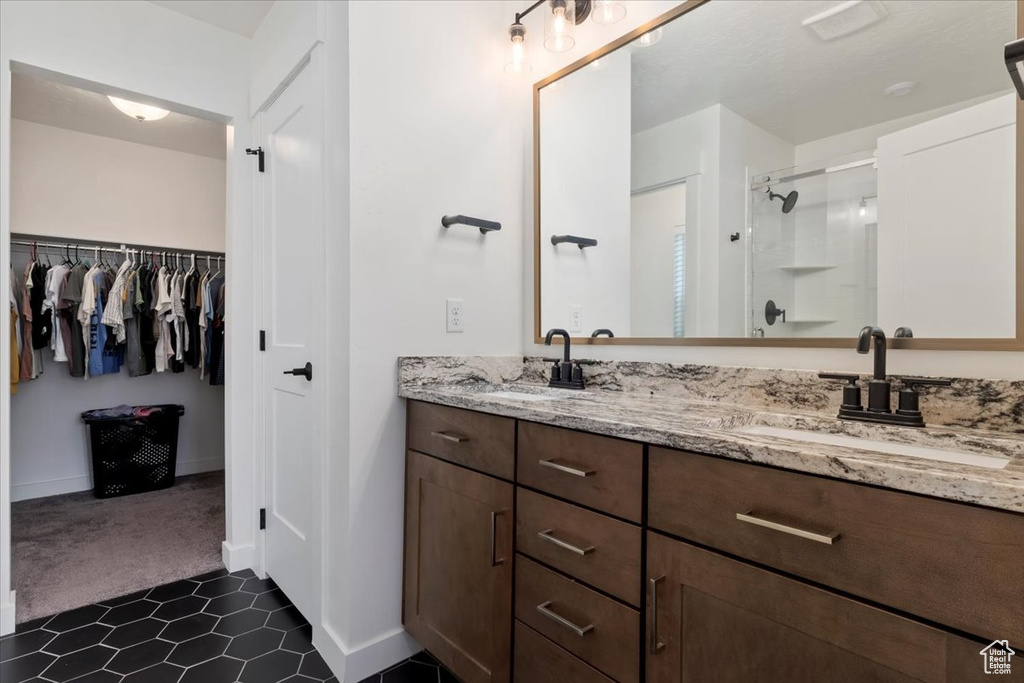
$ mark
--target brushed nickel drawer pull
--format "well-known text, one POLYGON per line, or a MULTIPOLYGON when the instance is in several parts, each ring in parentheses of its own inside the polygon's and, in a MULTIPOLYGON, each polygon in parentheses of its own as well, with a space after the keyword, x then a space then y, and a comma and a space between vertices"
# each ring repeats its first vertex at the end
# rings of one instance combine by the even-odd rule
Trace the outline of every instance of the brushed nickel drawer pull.
POLYGON ((495 567, 504 563, 505 558, 495 558, 496 548, 496 532, 497 518, 505 512, 504 510, 490 511, 490 566, 495 567))
POLYGON ((536 606, 537 611, 546 617, 582 637, 594 629, 593 623, 585 626, 581 627, 568 620, 549 609, 552 602, 548 601, 536 606))
POLYGON ((539 460, 539 465, 580 477, 589 477, 596 473, 592 470, 584 470, 557 463, 553 460, 539 460))
POLYGON ((763 519, 754 515, 752 510, 746 513, 736 513, 737 520, 751 524, 771 529, 827 545, 831 545, 840 538, 840 532, 834 532, 827 534, 821 534, 763 519))
POLYGON ((431 435, 438 438, 454 443, 462 443, 468 441, 468 437, 464 437, 452 435, 444 432, 431 432, 431 435))
POLYGON ((573 545, 552 535, 555 531, 552 529, 547 529, 537 533, 538 537, 555 545, 576 554, 580 556, 585 556, 591 553, 595 550, 594 546, 581 547, 573 545))
POLYGON ((665 574, 657 577, 649 579, 649 589, 650 609, 648 613, 649 621, 648 631, 649 635, 649 654, 655 655, 661 652, 665 648, 665 644, 659 640, 658 633, 658 584, 666 578, 665 574))

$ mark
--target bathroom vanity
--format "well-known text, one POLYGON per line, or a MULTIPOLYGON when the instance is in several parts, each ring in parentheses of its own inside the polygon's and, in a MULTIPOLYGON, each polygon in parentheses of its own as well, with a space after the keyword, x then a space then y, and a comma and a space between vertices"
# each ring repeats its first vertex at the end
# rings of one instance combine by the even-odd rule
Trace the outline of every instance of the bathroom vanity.
MULTIPOLYGON (((514 680, 523 683, 718 681, 969 681, 986 679, 980 650, 994 640, 1024 643, 1024 442, 1019 434, 958 429, 913 430, 840 424, 838 420, 683 398, 668 391, 565 391, 453 373, 451 385, 439 380, 444 371, 421 372, 430 360, 402 359, 400 394, 408 400, 404 624, 414 637, 467 683, 514 680), (804 441, 750 428, 752 424, 787 422, 856 438, 864 435, 922 449, 925 457, 804 441), (986 466, 938 460, 956 456, 994 458, 986 466)), ((1024 680, 1024 667, 1017 667, 1010 680, 1024 680)))

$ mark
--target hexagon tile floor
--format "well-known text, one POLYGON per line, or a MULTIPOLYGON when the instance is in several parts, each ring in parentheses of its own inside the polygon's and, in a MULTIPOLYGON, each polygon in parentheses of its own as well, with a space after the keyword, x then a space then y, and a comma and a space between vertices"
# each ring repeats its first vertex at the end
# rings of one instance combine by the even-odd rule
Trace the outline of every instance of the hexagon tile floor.
MULTIPOLYGON (((223 570, 80 608, 19 625, 14 634, 0 638, 0 683, 215 683, 338 683, 311 642, 311 626, 271 579, 260 580, 249 570, 229 574, 223 570)), ((424 652, 367 679, 365 683, 457 683, 457 679, 424 652)))

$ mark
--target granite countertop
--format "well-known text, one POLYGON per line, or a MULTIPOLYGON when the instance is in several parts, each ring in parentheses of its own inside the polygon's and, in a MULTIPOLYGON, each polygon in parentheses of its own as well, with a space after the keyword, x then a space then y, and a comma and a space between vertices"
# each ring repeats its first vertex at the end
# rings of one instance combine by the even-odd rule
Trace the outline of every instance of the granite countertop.
POLYGON ((1006 510, 1024 513, 1024 435, 954 427, 903 428, 843 421, 820 414, 801 413, 662 395, 594 389, 574 391, 521 382, 503 382, 499 372, 488 377, 460 375, 454 383, 445 382, 436 368, 425 376, 420 367, 414 380, 400 373, 399 393, 401 397, 691 451, 1006 510), (862 437, 899 444, 947 449, 1008 459, 1006 466, 1000 469, 881 452, 842 445, 810 443, 771 433, 778 429, 805 429, 821 434, 862 437), (768 433, 750 433, 751 427, 768 433), (496 397, 494 392, 511 392, 496 397))

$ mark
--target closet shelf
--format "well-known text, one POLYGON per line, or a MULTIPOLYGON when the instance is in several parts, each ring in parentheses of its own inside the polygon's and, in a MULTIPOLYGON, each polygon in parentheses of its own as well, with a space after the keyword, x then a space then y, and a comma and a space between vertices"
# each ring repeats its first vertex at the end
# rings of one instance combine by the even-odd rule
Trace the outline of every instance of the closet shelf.
POLYGON ((817 272, 836 268, 838 266, 834 264, 803 264, 797 265, 780 266, 779 269, 790 273, 796 275, 817 272))

